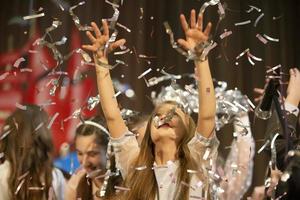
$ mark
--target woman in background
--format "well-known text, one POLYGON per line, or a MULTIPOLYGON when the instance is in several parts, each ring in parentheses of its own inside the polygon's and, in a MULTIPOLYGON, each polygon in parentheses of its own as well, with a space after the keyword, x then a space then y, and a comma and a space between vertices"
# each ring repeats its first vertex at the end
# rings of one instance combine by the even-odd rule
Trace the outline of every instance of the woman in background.
POLYGON ((53 145, 50 131, 47 127, 48 121, 48 115, 43 109, 35 105, 27 105, 22 109, 17 109, 5 122, 0 139, 0 152, 3 153, 3 158, 4 162, 0 165, 0 200, 28 200, 44 200, 48 199, 63 200, 64 198, 63 194, 65 181, 62 173, 57 169, 53 167, 52 161, 53 145))

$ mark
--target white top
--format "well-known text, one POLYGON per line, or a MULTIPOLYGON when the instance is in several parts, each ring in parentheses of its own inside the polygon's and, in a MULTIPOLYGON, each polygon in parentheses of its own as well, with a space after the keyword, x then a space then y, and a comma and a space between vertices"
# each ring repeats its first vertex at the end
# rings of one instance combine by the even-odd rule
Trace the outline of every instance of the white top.
POLYGON ((252 181, 253 167, 253 160, 255 152, 255 144, 254 139, 252 135, 248 114, 246 112, 239 115, 240 116, 235 116, 234 127, 234 131, 236 135, 231 145, 231 149, 228 156, 226 160, 225 166, 223 170, 222 179, 220 186, 224 191, 221 195, 221 200, 235 200, 242 199, 244 195, 247 191, 251 185, 252 181))
MULTIPOLYGON (((210 138, 206 138, 202 136, 197 132, 191 140, 188 145, 190 152, 192 156, 199 165, 199 169, 205 170, 204 174, 206 177, 208 170, 214 170, 214 166, 217 156, 217 150, 219 142, 214 132, 210 138)), ((125 180, 130 170, 132 170, 132 161, 137 158, 140 149, 136 140, 132 133, 128 133, 124 133, 121 138, 111 138, 111 143, 114 148, 116 163, 117 168, 120 169, 122 175, 125 180)), ((179 161, 172 162, 170 160, 166 166, 156 166, 154 162, 154 167, 153 167, 158 187, 158 193, 156 197, 157 200, 172 200, 176 198, 177 191, 176 186, 177 170, 179 166, 179 161)), ((202 197, 206 197, 208 195, 208 191, 202 191, 202 188, 207 188, 207 183, 203 183, 198 177, 197 175, 192 173, 191 181, 189 185, 186 183, 182 183, 190 188, 189 192, 190 198, 188 199, 198 199, 202 197)))
MULTIPOLYGON (((2 164, 0 164, 0 199, 3 200, 11 200, 11 196, 9 192, 8 184, 8 180, 10 172, 10 163, 7 161, 6 161, 2 164)), ((64 200, 64 190, 65 180, 63 175, 61 171, 56 168, 54 168, 52 172, 52 186, 55 193, 56 197, 57 200, 64 200)))

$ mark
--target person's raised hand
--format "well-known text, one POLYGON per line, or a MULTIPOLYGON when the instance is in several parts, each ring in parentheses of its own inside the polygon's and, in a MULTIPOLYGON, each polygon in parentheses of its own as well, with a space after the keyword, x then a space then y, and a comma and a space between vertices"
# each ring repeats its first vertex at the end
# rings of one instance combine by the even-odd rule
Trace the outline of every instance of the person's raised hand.
POLYGON ((177 41, 184 49, 188 50, 192 50, 198 45, 208 40, 212 25, 210 21, 204 30, 203 29, 203 16, 199 14, 196 20, 196 13, 194 9, 192 9, 190 15, 190 24, 188 24, 184 15, 182 13, 180 16, 181 25, 183 30, 185 34, 186 39, 178 39, 178 41, 177 41))
POLYGON ((125 39, 121 39, 114 42, 110 43, 107 49, 107 52, 104 52, 105 46, 109 39, 109 28, 106 20, 102 20, 102 25, 103 29, 102 33, 95 22, 92 22, 91 25, 93 29, 94 34, 93 34, 89 31, 86 32, 86 34, 92 44, 88 45, 82 45, 82 48, 89 51, 93 52, 94 55, 97 56, 98 59, 102 59, 107 60, 107 55, 104 54, 107 53, 111 52, 115 49, 123 45, 126 41, 125 39))

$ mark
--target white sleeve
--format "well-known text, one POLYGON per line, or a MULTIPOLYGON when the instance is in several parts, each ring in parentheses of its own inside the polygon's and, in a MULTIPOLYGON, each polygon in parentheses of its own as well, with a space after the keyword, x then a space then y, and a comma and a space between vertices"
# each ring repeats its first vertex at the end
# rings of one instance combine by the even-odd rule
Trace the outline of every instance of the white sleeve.
POLYGON ((211 136, 207 138, 196 132, 195 135, 188 144, 189 149, 193 158, 199 163, 201 163, 202 170, 203 169, 214 170, 218 153, 219 140, 217 139, 215 131, 214 131, 211 136))
POLYGON ((138 155, 140 150, 138 144, 138 143, 133 133, 129 132, 124 133, 122 137, 118 138, 110 138, 110 143, 112 144, 115 156, 116 166, 121 172, 123 178, 124 180, 127 176, 133 161, 137 158, 138 155))
POLYGON ((253 168, 253 159, 255 152, 255 145, 254 140, 252 136, 248 114, 249 113, 243 113, 239 116, 235 116, 234 129, 236 133, 236 139, 233 140, 230 151, 225 163, 224 172, 226 180, 221 181, 221 186, 224 191, 222 199, 226 200, 237 199, 242 199, 244 195, 249 188, 251 184, 252 180, 253 168))
POLYGON ((63 200, 65 199, 64 196, 66 182, 64 177, 62 173, 59 169, 55 168, 54 168, 52 172, 52 178, 53 176, 52 182, 52 186, 57 200, 63 200))
POLYGON ((3 200, 10 200, 11 198, 8 186, 8 180, 10 172, 9 168, 10 166, 7 160, 2 164, 0 164, 0 199, 3 200))

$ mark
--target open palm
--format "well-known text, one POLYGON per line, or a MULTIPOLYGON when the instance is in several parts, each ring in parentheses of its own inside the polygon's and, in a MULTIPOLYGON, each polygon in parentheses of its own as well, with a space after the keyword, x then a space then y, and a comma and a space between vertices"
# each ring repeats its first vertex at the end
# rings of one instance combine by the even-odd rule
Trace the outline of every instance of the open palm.
POLYGON ((182 13, 180 16, 181 25, 185 34, 186 38, 187 39, 178 39, 178 43, 184 48, 187 50, 191 50, 195 48, 197 45, 202 43, 208 40, 212 25, 209 22, 204 31, 202 31, 203 27, 203 19, 202 15, 198 15, 197 22, 196 19, 196 14, 195 10, 191 10, 190 17, 190 27, 188 24, 184 15, 182 13))

